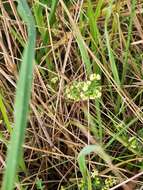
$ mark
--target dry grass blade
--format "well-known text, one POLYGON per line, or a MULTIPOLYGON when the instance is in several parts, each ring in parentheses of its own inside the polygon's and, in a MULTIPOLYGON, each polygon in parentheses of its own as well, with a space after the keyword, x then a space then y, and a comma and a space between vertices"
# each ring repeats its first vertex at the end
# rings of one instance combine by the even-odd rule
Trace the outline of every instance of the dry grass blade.
POLYGON ((17 10, 18 3, 23 6, 26 0, 18 1, 5 0, 0 2, 0 98, 0 179, 0 186, 5 190, 16 188, 22 190, 30 189, 35 190, 66 190, 79 189, 102 190, 114 188, 133 189, 140 189, 143 184, 142 180, 143 156, 143 116, 142 112, 143 106, 143 63, 142 31, 143 21, 143 2, 135 0, 114 1, 94 0, 27 0, 29 6, 30 14, 25 13, 26 8, 17 10), (7 147, 9 152, 6 160, 7 147), (34 73, 33 69, 32 60, 34 65, 34 73), (31 95, 31 103, 29 101, 31 95))

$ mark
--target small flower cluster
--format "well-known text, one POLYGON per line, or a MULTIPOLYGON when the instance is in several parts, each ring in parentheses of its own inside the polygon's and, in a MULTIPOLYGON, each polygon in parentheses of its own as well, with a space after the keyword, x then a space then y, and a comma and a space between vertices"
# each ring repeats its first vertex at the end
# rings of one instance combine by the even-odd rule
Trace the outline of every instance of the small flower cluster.
POLYGON ((105 183, 104 187, 100 190, 108 190, 112 187, 117 184, 117 183, 116 179, 109 177, 111 178, 106 179, 104 183, 105 183))
POLYGON ((108 178, 104 180, 101 180, 103 179, 99 177, 99 175, 98 170, 94 169, 91 173, 91 177, 93 186, 97 189, 104 190, 108 190, 112 187, 117 184, 117 180, 115 178, 111 177, 108 178))
POLYGON ((101 184, 100 178, 99 177, 95 177, 93 181, 93 185, 96 187, 100 186, 101 184))
POLYGON ((90 75, 90 81, 99 80, 101 80, 101 76, 98 74, 94 74, 96 73, 90 75))
MULTIPOLYGON (((93 170, 91 173, 92 187, 93 189, 100 190, 108 190, 112 187, 117 184, 117 180, 115 178, 111 177, 107 178, 104 180, 100 177, 98 176, 98 172, 97 170, 93 170)), ((85 190, 87 186, 87 182, 86 182, 82 179, 80 182, 80 185, 79 183, 78 187, 80 190, 85 190)))
MULTIPOLYGON (((88 188, 88 182, 87 181, 85 182, 84 183, 82 179, 78 185, 78 189, 81 190, 87 190, 88 188)), ((92 188, 93 190, 93 185, 92 188)))
POLYGON ((75 101, 86 100, 100 98, 101 96, 101 88, 98 84, 98 82, 101 78, 99 74, 91 74, 89 78, 89 80, 85 81, 73 81, 73 82, 70 86, 68 85, 65 90, 65 93, 66 97, 70 99, 75 101))
POLYGON ((91 173, 91 178, 96 178, 94 177, 98 176, 99 172, 98 174, 98 170, 94 169, 91 173))
POLYGON ((56 84, 56 82, 60 79, 56 76, 51 79, 51 83, 56 84))

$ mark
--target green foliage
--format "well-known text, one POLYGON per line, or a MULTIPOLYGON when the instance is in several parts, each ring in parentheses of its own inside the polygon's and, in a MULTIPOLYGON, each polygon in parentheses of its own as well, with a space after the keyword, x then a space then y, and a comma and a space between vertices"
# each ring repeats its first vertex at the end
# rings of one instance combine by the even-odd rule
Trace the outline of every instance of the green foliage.
POLYGON ((116 65, 114 56, 113 51, 110 45, 110 39, 108 33, 108 23, 112 13, 112 5, 113 1, 112 0, 107 10, 105 24, 105 31, 106 41, 108 52, 109 58, 111 65, 112 72, 115 80, 118 85, 120 85, 120 81, 117 67, 116 65))
POLYGON ((128 58, 130 45, 132 34, 133 21, 135 14, 135 10, 137 1, 136 0, 132 0, 131 3, 131 12, 129 24, 128 31, 128 36, 127 34, 128 38, 127 39, 125 52, 124 57, 123 74, 122 72, 122 83, 124 82, 126 73, 128 68, 128 58))
POLYGON ((44 190, 45 186, 44 187, 42 179, 37 178, 36 182, 36 186, 37 190, 44 190))
POLYGON ((10 190, 14 189, 14 183, 16 182, 16 178, 15 178, 17 171, 18 165, 21 158, 22 152, 22 147, 24 140, 25 131, 27 122, 27 118, 29 105, 29 101, 31 93, 32 78, 33 72, 34 51, 35 47, 35 41, 36 35, 34 22, 33 17, 30 10, 26 0, 22 1, 18 1, 18 9, 19 13, 24 21, 25 21, 28 27, 28 36, 29 36, 27 44, 26 44, 23 56, 19 78, 17 86, 17 89, 15 103, 15 114, 14 112, 15 122, 14 127, 11 138, 8 150, 7 161, 6 160, 7 165, 4 177, 2 189, 5 190, 10 190))
MULTIPOLYGON (((118 183, 117 182, 117 181, 115 177, 113 176, 109 176, 108 178, 104 178, 99 176, 97 171, 95 170, 94 170, 90 173, 91 181, 91 189, 94 190, 110 190, 110 188, 111 188, 118 183)), ((81 179, 78 185, 78 189, 81 190, 87 190, 89 189, 88 185, 88 181, 86 181, 83 179, 81 179)), ((61 186, 61 189, 59 190, 64 190, 69 188, 65 186, 61 186)))
MULTIPOLYGON (((2 161, 5 157, 5 151, 8 146, 8 156, 6 162, 7 167, 5 173, 2 190, 12 190, 17 186, 21 189, 31 188, 31 183, 30 178, 37 169, 40 173, 41 179, 37 178, 35 188, 41 190, 45 189, 42 179, 46 179, 41 175, 51 175, 50 179, 54 181, 57 176, 60 182, 58 188, 70 190, 108 190, 121 181, 119 176, 113 173, 111 159, 119 170, 124 181, 124 176, 132 173, 133 175, 143 169, 142 148, 143 144, 142 115, 143 96, 142 83, 143 72, 142 71, 142 50, 141 46, 142 42, 141 18, 140 4, 137 0, 127 1, 118 1, 110 0, 108 3, 103 0, 92 1, 94 0, 81 1, 67 0, 44 0, 28 1, 31 9, 24 5, 26 1, 22 1, 16 1, 19 3, 18 10, 23 22, 20 21, 17 11, 11 7, 13 2, 8 1, 2 2, 0 13, 2 24, 2 38, 7 51, 2 50, 1 57, 0 76, 0 89, 2 84, 3 91, 7 96, 0 94, 0 124, 1 128, 0 135, 0 142, 2 145, 2 161), (24 141, 32 79, 33 68, 32 61, 37 63, 34 75, 33 93, 32 106, 29 129, 27 130, 26 143, 31 146, 31 138, 35 143, 32 148, 34 153, 34 158, 32 162, 27 158, 31 157, 31 152, 25 149, 28 168, 29 173, 25 173, 25 161, 23 158, 22 145, 24 141), (19 78, 10 69, 8 63, 12 60, 16 63, 16 67, 19 68, 18 62, 24 49, 24 51, 19 78), (48 135, 52 137, 55 147, 45 151, 45 147, 40 147, 41 144, 47 147, 46 140, 48 135), (13 100, 14 94, 12 85, 16 80, 18 81, 15 104, 14 105, 14 123, 12 123, 13 119, 13 100), (51 160, 40 162, 47 152, 51 160), (35 27, 37 30, 36 49, 35 46, 35 27), (32 9, 35 20, 35 24, 30 10, 32 9), (54 168, 47 172, 49 165, 54 168), (61 160, 68 163, 70 165, 62 164, 61 160), (34 61, 34 50, 36 50, 36 55, 34 61), (24 175, 16 171, 24 171, 24 175), (36 167, 31 173, 31 167, 36 167), (5 10, 7 14, 7 18, 5 19, 5 10), (29 34, 27 39, 26 30, 29 34), (9 142, 9 135, 12 136, 9 142), (6 108, 11 106, 11 110, 6 108), (27 185, 30 181, 30 187, 27 185), (12 52, 9 47, 10 43, 12 52), (101 176, 104 172, 105 176, 101 176), (79 168, 77 166, 77 159, 79 168)), ((49 183, 49 189, 52 189, 54 183, 49 183)))
POLYGON ((92 74, 89 76, 89 80, 85 81, 73 81, 71 85, 67 85, 65 91, 65 96, 70 99, 75 101, 79 101, 83 100, 84 102, 84 100, 95 99, 101 98, 101 88, 98 84, 98 80, 102 79, 101 78, 99 74, 92 74))
POLYGON ((85 157, 91 153, 94 152, 107 163, 111 166, 112 166, 111 160, 109 156, 105 153, 102 147, 98 144, 96 145, 88 145, 82 149, 78 156, 78 157, 77 161, 78 159, 79 168, 82 174, 83 178, 83 182, 86 186, 87 183, 88 190, 92 190, 92 182, 91 177, 93 178, 93 172, 91 176, 90 174, 87 168, 86 163, 85 157))

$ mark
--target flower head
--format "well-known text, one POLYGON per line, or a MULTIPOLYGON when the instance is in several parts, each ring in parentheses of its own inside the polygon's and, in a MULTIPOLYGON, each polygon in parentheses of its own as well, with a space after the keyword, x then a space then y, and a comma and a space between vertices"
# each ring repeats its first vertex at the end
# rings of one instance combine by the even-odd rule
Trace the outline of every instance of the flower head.
POLYGON ((90 81, 96 80, 100 80, 101 78, 102 77, 98 74, 94 74, 96 73, 90 75, 90 81))

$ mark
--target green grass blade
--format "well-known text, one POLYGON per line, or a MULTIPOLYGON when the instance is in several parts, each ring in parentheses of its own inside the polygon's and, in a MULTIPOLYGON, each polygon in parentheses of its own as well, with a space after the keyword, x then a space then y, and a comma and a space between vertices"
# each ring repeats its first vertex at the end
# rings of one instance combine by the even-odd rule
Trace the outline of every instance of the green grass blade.
POLYGON ((44 43, 45 35, 47 35, 47 30, 46 25, 44 21, 43 10, 45 9, 38 3, 40 2, 35 2, 34 6, 33 7, 33 11, 35 18, 36 25, 38 26, 38 30, 40 34, 43 41, 44 43))
POLYGON ((117 68, 114 57, 110 44, 110 41, 108 33, 108 28, 107 30, 108 26, 108 23, 111 15, 112 9, 112 3, 111 3, 107 11, 107 13, 105 23, 105 33, 106 41, 108 52, 109 58, 111 65, 112 72, 114 77, 114 79, 119 86, 120 82, 120 81, 117 68))
POLYGON ((99 38, 99 32, 97 24, 97 20, 100 14, 101 9, 103 2, 103 0, 99 1, 98 1, 95 13, 94 14, 93 6, 91 0, 88 0, 88 8, 87 13, 89 20, 89 22, 90 30, 94 40, 95 40, 95 43, 97 43, 99 39, 98 36, 99 38))
POLYGON ((57 7, 58 1, 59 0, 52 0, 51 2, 47 2, 43 3, 43 6, 40 5, 42 4, 37 1, 35 3, 33 7, 34 17, 35 15, 36 24, 38 25, 38 29, 41 35, 42 39, 44 43, 45 44, 49 43, 49 36, 46 25, 44 15, 43 17, 44 5, 52 6, 51 7, 51 9, 49 14, 48 17, 50 25, 51 27, 54 23, 55 19, 55 12, 57 7))
POLYGON ((76 39, 80 52, 84 65, 85 63, 85 68, 87 76, 89 76, 92 72, 90 58, 88 54, 88 52, 84 44, 85 44, 84 40, 78 28, 70 14, 66 6, 63 2, 63 1, 60 0, 60 2, 62 5, 64 9, 70 20, 76 39))
POLYGON ((91 65, 88 53, 84 45, 84 42, 82 37, 79 33, 76 37, 77 43, 79 47, 82 59, 85 65, 85 68, 87 76, 88 76, 92 73, 91 69, 91 65))
POLYGON ((98 40, 98 30, 96 21, 97 21, 95 18, 95 17, 92 4, 90 0, 88 0, 88 6, 87 13, 89 21, 90 30, 93 37, 95 41, 96 44, 98 40))
POLYGON ((16 98, 15 103, 15 110, 14 114, 15 124, 11 138, 8 150, 7 161, 6 169, 4 177, 2 189, 5 190, 10 190, 14 189, 14 185, 17 168, 20 160, 19 159, 19 155, 21 155, 22 149, 22 145, 24 141, 24 137, 27 120, 29 102, 31 91, 32 78, 33 68, 34 53, 35 43, 36 34, 34 22, 32 15, 26 0, 22 0, 24 1, 18 1, 18 9, 19 13, 24 21, 27 23, 28 29, 28 41, 25 47, 22 63, 20 71, 20 75, 19 80, 17 86, 16 98))
POLYGON ((88 145, 82 149, 78 156, 77 160, 78 160, 79 167, 83 177, 84 181, 88 183, 88 190, 92 189, 91 181, 89 172, 86 165, 86 161, 85 157, 91 153, 93 152, 97 154, 100 157, 108 164, 111 166, 112 166, 112 163, 110 157, 106 154, 101 146, 97 144, 98 145, 88 145))
POLYGON ((132 35, 133 21, 135 14, 135 9, 137 1, 136 0, 132 0, 131 7, 132 10, 131 11, 130 21, 129 24, 128 35, 125 51, 125 55, 123 67, 122 80, 122 85, 124 82, 125 78, 128 67, 128 62, 129 50, 131 38, 132 35))
POLYGON ((52 3, 51 6, 51 10, 49 16, 49 22, 51 26, 54 22, 55 17, 55 13, 58 2, 58 0, 52 0, 51 3, 52 3))
MULTIPOLYGON (((106 41, 108 52, 110 62, 111 66, 111 68, 114 79, 119 86, 121 84, 119 76, 118 71, 116 64, 115 59, 112 48, 111 48, 110 44, 110 40, 108 32, 108 23, 111 16, 112 11, 112 7, 113 1, 111 1, 109 6, 107 10, 105 22, 105 33, 106 41)), ((119 96, 117 96, 117 106, 115 108, 116 113, 118 113, 120 107, 121 101, 121 97, 119 96)))
POLYGON ((2 114, 4 121, 6 125, 7 130, 10 134, 12 132, 12 128, 9 121, 6 110, 5 106, 3 102, 3 99, 0 93, 0 110, 2 114))
MULTIPOLYGON (((94 11, 93 2, 92 4, 91 0, 88 0, 88 5, 87 14, 89 22, 89 26, 91 34, 93 38, 94 42, 92 40, 91 43, 91 48, 95 54, 95 55, 99 56, 99 53, 97 47, 101 45, 100 44, 102 40, 101 41, 101 36, 98 28, 97 21, 97 20, 101 13, 101 8, 103 4, 103 0, 97 2, 95 13, 94 11)), ((95 103, 96 113, 97 111, 98 125, 100 126, 99 128, 100 140, 101 144, 102 142, 103 131, 101 125, 102 127, 102 122, 100 109, 101 105, 100 107, 100 101, 102 100, 96 100, 95 103)), ((93 67, 93 70, 96 72, 101 74, 101 71, 98 65, 93 61, 92 63, 93 67)), ((99 84, 100 86, 100 81, 99 84)))
POLYGON ((20 32, 19 34, 14 28, 11 28, 10 31, 12 35, 13 35, 16 40, 17 38, 17 40, 20 44, 23 48, 25 45, 24 39, 23 41, 21 34, 20 36, 20 32))

